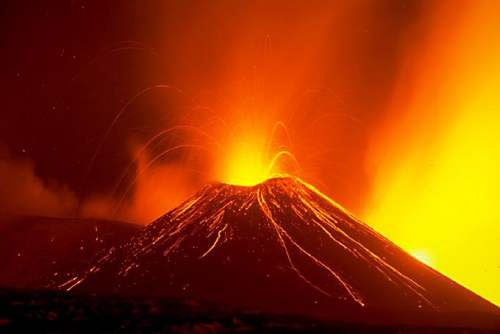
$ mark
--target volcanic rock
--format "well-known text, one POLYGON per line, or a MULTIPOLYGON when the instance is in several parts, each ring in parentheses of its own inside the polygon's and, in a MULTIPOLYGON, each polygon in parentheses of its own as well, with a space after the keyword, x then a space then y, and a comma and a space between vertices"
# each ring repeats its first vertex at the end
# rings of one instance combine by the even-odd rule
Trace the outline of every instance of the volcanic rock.
POLYGON ((140 226, 126 223, 93 219, 70 219, 30 216, 19 216, 4 220, 0 225, 0 287, 31 289, 38 289, 43 288, 50 282, 54 280, 59 281, 66 275, 70 275, 85 270, 94 261, 105 254, 110 247, 118 245, 130 239, 133 235, 141 230, 140 226))
POLYGON ((113 248, 90 267, 59 286, 63 289, 100 295, 142 296, 190 298, 267 312, 292 313, 348 320, 362 320, 413 321, 419 317, 431 314, 435 319, 447 314, 461 314, 465 312, 498 313, 497 307, 412 257, 310 185, 296 178, 274 178, 255 186, 246 187, 223 184, 210 184, 177 208, 152 223, 122 246, 113 248))

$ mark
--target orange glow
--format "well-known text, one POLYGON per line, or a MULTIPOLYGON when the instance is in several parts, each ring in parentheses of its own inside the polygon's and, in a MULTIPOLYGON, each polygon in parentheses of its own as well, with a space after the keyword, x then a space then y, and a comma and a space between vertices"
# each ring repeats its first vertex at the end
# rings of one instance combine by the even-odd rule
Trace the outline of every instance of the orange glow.
POLYGON ((267 136, 265 131, 256 131, 252 134, 241 134, 236 138, 233 139, 227 144, 228 150, 224 152, 219 159, 221 174, 218 178, 219 181, 230 184, 245 186, 253 186, 273 177, 297 174, 298 168, 298 163, 293 153, 289 151, 285 144, 280 144, 279 138, 276 134, 279 128, 286 132, 286 126, 282 122, 277 122, 267 136))
POLYGON ((250 187, 278 174, 291 174, 306 179, 416 257, 493 302, 500 304, 500 254, 498 250, 500 181, 500 46, 500 5, 494 1, 450 1, 418 4, 419 12, 397 19, 408 23, 402 25, 380 18, 388 12, 381 1, 316 3, 297 10, 283 2, 266 2, 246 8, 238 15, 229 15, 217 5, 192 16, 192 22, 179 21, 179 34, 173 33, 167 49, 174 54, 170 70, 176 87, 182 87, 182 93, 168 85, 155 85, 143 90, 128 102, 112 122, 111 126, 136 103, 162 93, 183 101, 166 107, 166 128, 146 141, 143 150, 148 158, 136 158, 137 170, 125 194, 118 193, 123 215, 134 221, 148 222, 174 207, 207 182, 217 181, 250 187), (229 28, 206 35, 218 38, 209 41, 197 23, 214 19, 215 26, 221 23, 229 28), (213 52, 217 57, 212 74, 210 56, 213 52), (406 31, 389 38, 399 26, 406 31), (365 157, 367 174, 361 166, 365 157), (397 73, 395 87, 393 81, 392 72, 397 73), (385 119, 380 116, 380 110, 386 110, 385 119), (379 49, 387 48, 386 53, 375 53, 379 49), (394 89, 388 95, 384 87, 394 89))
POLYGON ((390 118, 374 137, 368 168, 373 175, 374 190, 364 213, 364 219, 385 235, 410 252, 417 249, 416 257, 500 306, 500 253, 498 249, 500 230, 500 47, 498 41, 500 37, 500 3, 493 1, 474 1, 461 5, 457 2, 441 3, 429 21, 422 38, 409 53, 401 70, 400 84, 394 92, 391 113, 403 116, 390 118))
POLYGON ((236 141, 229 150, 226 163, 226 172, 223 179, 226 183, 238 185, 249 186, 257 184, 263 181, 269 177, 269 171, 264 160, 265 159, 264 144, 260 143, 258 139, 253 140, 249 139, 241 139, 240 141, 236 141))

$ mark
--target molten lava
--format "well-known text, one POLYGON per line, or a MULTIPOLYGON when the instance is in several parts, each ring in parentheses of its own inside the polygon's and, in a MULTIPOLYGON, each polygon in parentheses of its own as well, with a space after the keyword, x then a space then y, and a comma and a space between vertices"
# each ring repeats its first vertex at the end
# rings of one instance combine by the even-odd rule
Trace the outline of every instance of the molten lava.
POLYGON ((186 297, 266 311, 324 315, 346 319, 366 319, 366 312, 382 310, 412 319, 422 310, 429 312, 475 311, 498 312, 496 307, 416 260, 356 218, 312 186, 296 178, 275 178, 251 187, 217 184, 208 185, 183 204, 149 225, 145 230, 120 247, 111 250, 88 270, 78 274, 58 287, 62 289, 106 294, 186 297))
POLYGON ((286 141, 282 143, 277 135, 279 129, 288 135, 286 125, 282 122, 276 122, 272 129, 267 136, 253 130, 251 134, 241 134, 236 138, 232 139, 227 153, 220 158, 220 170, 224 171, 218 178, 219 181, 229 184, 245 186, 252 186, 261 183, 270 178, 283 175, 295 175, 298 169, 298 162, 287 146, 286 141))
POLYGON ((258 143, 247 141, 237 141, 229 154, 226 170, 226 174, 222 177, 227 183, 236 185, 251 186, 260 183, 269 178, 270 171, 264 160, 265 159, 264 152, 261 145, 258 143))

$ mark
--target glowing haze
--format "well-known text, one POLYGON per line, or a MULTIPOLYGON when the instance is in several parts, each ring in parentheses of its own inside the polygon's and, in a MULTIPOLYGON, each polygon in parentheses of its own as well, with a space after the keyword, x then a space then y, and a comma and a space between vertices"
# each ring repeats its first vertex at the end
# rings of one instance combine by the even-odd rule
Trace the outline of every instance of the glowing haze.
MULTIPOLYGON (((378 110, 382 117, 371 129, 367 155, 356 133, 368 133, 358 121, 356 108, 378 111, 373 105, 352 104, 347 108, 339 97, 338 87, 353 91, 362 86, 362 78, 352 84, 345 78, 338 81, 329 77, 329 87, 321 87, 327 69, 354 75, 370 59, 358 45, 371 42, 366 36, 353 34, 352 22, 373 20, 377 12, 356 2, 339 4, 331 12, 320 5, 313 5, 302 13, 282 8, 253 7, 234 28, 236 39, 224 46, 223 66, 215 81, 200 86, 211 93, 199 97, 188 112, 180 115, 175 123, 192 130, 183 131, 181 145, 163 147, 163 151, 150 153, 156 165, 162 166, 160 156, 179 146, 183 149, 185 173, 195 171, 202 175, 200 183, 214 180, 241 185, 254 185, 277 173, 290 173, 298 175, 359 215, 367 222, 419 259, 496 303, 500 303, 500 253, 496 243, 499 236, 500 160, 500 94, 500 51, 497 41, 500 36, 499 5, 492 1, 462 2, 450 1, 422 6, 422 13, 403 43, 397 63, 396 81, 385 108, 378 110), (281 12, 289 20, 279 21, 265 10, 281 12), (326 56, 336 54, 336 48, 349 55, 344 60, 326 56), (291 21, 296 22, 293 34, 285 34, 291 21), (366 166, 364 173, 360 173, 358 166, 366 166)), ((182 189, 165 191, 165 198, 176 198, 167 205, 155 205, 158 216, 181 200, 170 192, 190 193, 196 186, 188 185, 182 189)), ((154 181, 147 190, 138 183, 132 203, 155 187, 154 181)), ((181 70, 176 74, 183 86, 192 86, 194 80, 181 70)), ((378 91, 377 77, 365 84, 364 91, 378 91)), ((149 151, 154 141, 144 148, 149 151)))
POLYGON ((232 184, 248 186, 254 185, 262 182, 270 176, 268 165, 265 160, 265 152, 263 151, 264 145, 260 142, 259 137, 253 140, 244 138, 235 141, 228 150, 229 155, 225 163, 226 167, 222 169, 226 171, 221 180, 227 183, 232 184))
POLYGON ((456 2, 444 2, 435 8, 424 29, 416 34, 415 44, 407 52, 406 61, 401 67, 399 84, 395 89, 387 120, 375 135, 368 166, 373 173, 374 192, 364 211, 363 217, 377 229, 418 258, 499 305, 500 301, 500 252, 498 246, 500 227, 500 76, 500 3, 493 1, 473 1, 460 4, 456 2))
MULTIPOLYGON (((500 254, 497 243, 500 227, 500 199, 500 46, 497 42, 500 37, 500 5, 493 1, 462 2, 445 2, 426 7, 427 13, 414 29, 412 43, 407 46, 401 59, 397 80, 384 120, 374 133, 366 160, 367 173, 372 181, 372 190, 359 214, 369 223, 423 262, 435 268, 496 303, 500 304, 500 254)), ((321 55, 327 35, 316 34, 307 38, 312 51, 286 65, 293 69, 278 78, 268 78, 259 91, 253 88, 255 81, 237 92, 250 97, 250 101, 242 108, 245 119, 224 146, 228 149, 217 155, 220 168, 219 180, 233 184, 251 185, 261 182, 280 170, 279 166, 271 171, 273 157, 279 156, 280 149, 269 150, 267 142, 273 140, 272 121, 291 118, 287 104, 323 62, 321 55)), ((336 140, 326 139, 328 130, 333 132, 336 124, 329 119, 327 132, 317 122, 309 133, 302 128, 315 118, 310 109, 300 112, 313 117, 303 123, 291 124, 289 141, 294 143, 293 151, 299 158, 299 165, 307 170, 299 174, 307 179, 331 178, 332 173, 307 173, 312 164, 307 153, 321 151, 327 145, 333 147, 336 140)), ((306 25, 323 25, 319 31, 334 29, 331 15, 314 12, 306 25)), ((327 160, 341 160, 343 155, 322 157, 319 163, 325 167, 327 160)), ((258 55, 252 55, 256 62, 263 65, 258 55)), ((348 12, 354 8, 343 8, 348 12)))
MULTIPOLYGON (((47 51, 46 59, 56 59, 49 71, 54 74, 64 73, 60 59, 70 56, 71 89, 55 89, 57 102, 65 92, 76 101, 53 105, 45 90, 41 90, 42 101, 51 105, 34 119, 30 111, 39 108, 30 84, 46 85, 33 79, 3 86, 4 114, 20 120, 17 127, 2 120, 2 138, 8 132, 24 151, 26 137, 45 145, 32 164, 6 156, 0 161, 0 184, 6 184, 4 193, 9 211, 58 215, 74 213, 146 223, 174 208, 208 182, 217 181, 241 185, 254 185, 276 174, 293 174, 314 186, 421 260, 495 303, 500 305, 500 209, 500 4, 493 0, 463 1, 373 0, 292 2, 279 0, 243 2, 180 2, 158 1, 161 6, 127 5, 134 14, 130 21, 115 13, 115 6, 108 11, 128 27, 140 21, 133 33, 126 29, 105 39, 100 25, 96 28, 99 44, 118 38, 138 38, 140 42, 126 40, 83 67, 85 55, 66 49, 54 51, 51 47, 59 42, 42 42, 36 17, 51 28, 42 34, 51 37, 68 30, 68 38, 74 43, 73 29, 58 29, 75 21, 91 44, 95 38, 79 20, 61 20, 62 14, 42 15, 35 11, 22 25, 36 43, 10 37, 23 56, 5 60, 8 64, 19 58, 40 68, 22 71, 15 66, 8 70, 16 81, 48 69, 26 50, 36 49, 40 42, 47 51), (39 173, 52 170, 62 181, 48 188, 39 173), (17 175, 29 177, 12 196, 10 188, 16 188, 17 175), (4 94, 14 88, 26 90, 25 94, 4 94), (18 106, 27 103, 29 113, 18 113, 18 106), (80 179, 74 168, 86 176, 80 179), (75 64, 81 67, 75 77, 75 64)), ((102 17, 98 0, 92 8, 102 17)))

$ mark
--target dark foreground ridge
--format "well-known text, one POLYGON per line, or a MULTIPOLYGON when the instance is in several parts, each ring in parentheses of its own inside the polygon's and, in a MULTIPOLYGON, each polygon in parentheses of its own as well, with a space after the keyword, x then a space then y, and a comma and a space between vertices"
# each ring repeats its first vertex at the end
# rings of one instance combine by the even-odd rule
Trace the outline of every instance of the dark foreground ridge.
POLYGON ((307 333, 384 333, 404 334, 433 333, 439 334, 454 333, 493 333, 499 322, 494 323, 486 316, 482 323, 489 326, 481 329, 464 326, 457 324, 453 327, 406 325, 390 325, 326 321, 306 317, 242 311, 238 309, 203 303, 190 299, 180 299, 101 297, 77 295, 62 292, 32 291, 28 292, 0 290, 0 332, 39 333, 45 332, 56 333, 207 333, 272 333, 276 332, 307 333))
POLYGON ((275 178, 253 187, 242 187, 223 184, 209 185, 183 204, 151 224, 122 246, 113 248, 87 270, 78 273, 57 287, 71 292, 132 297, 150 297, 191 298, 218 304, 273 313, 304 315, 349 322, 391 324, 481 326, 482 316, 463 318, 463 314, 488 314, 497 319, 499 311, 497 307, 416 260, 385 238, 361 222, 313 187, 296 178, 275 178), (462 323, 467 318, 471 323, 462 323))

